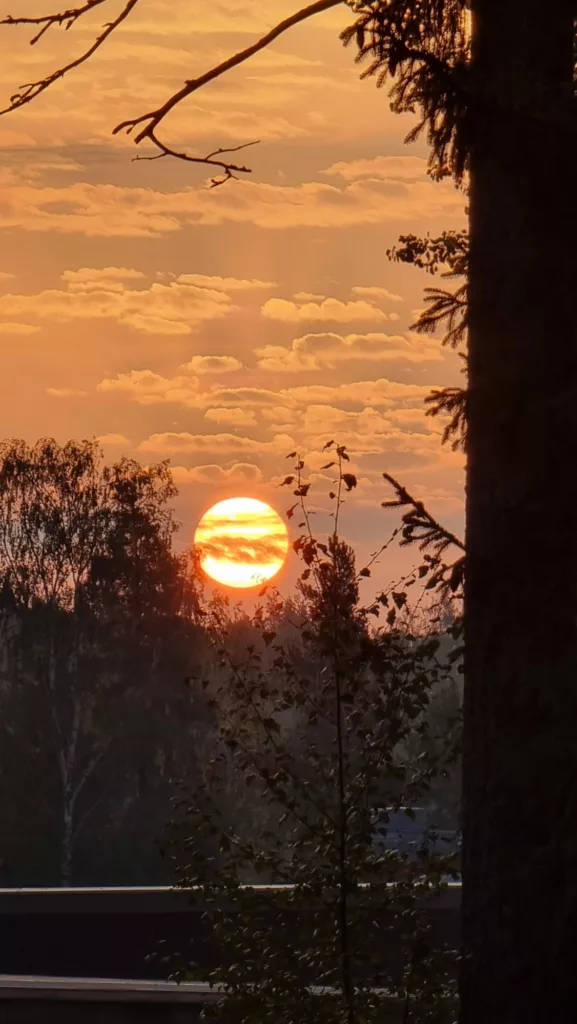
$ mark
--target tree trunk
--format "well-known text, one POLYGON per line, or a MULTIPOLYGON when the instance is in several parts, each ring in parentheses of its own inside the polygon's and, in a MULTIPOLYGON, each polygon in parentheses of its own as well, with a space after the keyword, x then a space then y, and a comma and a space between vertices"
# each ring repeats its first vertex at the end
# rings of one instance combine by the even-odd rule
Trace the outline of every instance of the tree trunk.
POLYGON ((577 113, 573 96, 573 0, 476 0, 474 16, 473 80, 477 106, 472 115, 473 139, 470 206, 470 326, 467 497, 467 572, 465 602, 464 791, 461 1024, 560 1024, 577 1021, 577 990, 574 961, 577 947, 577 262, 577 113))
POLYGON ((74 832, 74 817, 73 800, 68 785, 63 793, 63 832, 61 854, 61 887, 68 887, 71 881, 72 863, 72 852, 74 832))

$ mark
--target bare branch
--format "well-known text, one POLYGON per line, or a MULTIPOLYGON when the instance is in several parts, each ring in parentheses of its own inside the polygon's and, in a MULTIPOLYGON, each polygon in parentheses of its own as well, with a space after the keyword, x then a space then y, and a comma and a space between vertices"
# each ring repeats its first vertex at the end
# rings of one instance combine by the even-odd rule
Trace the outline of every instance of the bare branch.
MULTIPOLYGON (((233 152, 257 143, 249 142, 237 147, 220 148, 204 157, 191 155, 173 148, 160 140, 156 132, 158 126, 171 110, 197 90, 241 64, 266 47, 287 30, 315 15, 342 4, 346 0, 315 0, 279 23, 259 40, 197 78, 186 81, 180 89, 156 109, 132 119, 125 120, 114 128, 113 135, 123 132, 130 135, 137 126, 143 125, 133 139, 137 145, 147 139, 159 151, 151 156, 137 156, 135 160, 152 160, 167 157, 218 168, 222 171, 222 177, 211 179, 211 187, 215 187, 240 174, 251 173, 250 167, 215 158, 220 155, 233 152)), ((123 9, 112 21, 106 24, 91 46, 77 58, 38 81, 22 85, 10 99, 9 106, 0 111, 0 116, 28 104, 69 72, 86 62, 133 11, 139 0, 126 0, 123 9)), ((69 29, 85 14, 108 2, 108 0, 85 0, 84 3, 61 12, 35 17, 19 17, 7 16, 0 25, 26 25, 37 26, 39 30, 30 43, 36 44, 52 26, 69 29)))
MULTIPOLYGON (((9 106, 0 111, 0 116, 27 105, 68 73, 85 63, 103 44, 106 40, 130 14, 140 0, 126 0, 125 5, 118 15, 110 22, 105 24, 102 31, 87 50, 77 58, 38 81, 22 85, 10 99, 9 106)), ((62 12, 42 17, 30 18, 9 16, 0 22, 0 25, 40 25, 40 30, 31 41, 31 45, 37 43, 48 30, 55 25, 69 29, 84 15, 108 0, 87 0, 84 5, 62 12)))
MULTIPOLYGON (((301 9, 279 23, 259 40, 197 78, 189 80, 161 106, 138 117, 121 122, 113 131, 115 135, 123 131, 130 135, 137 126, 144 125, 133 139, 137 145, 148 138, 160 151, 162 155, 168 155, 191 162, 212 164, 216 161, 206 158, 192 157, 174 150, 162 143, 156 135, 156 129, 163 119, 181 102, 205 85, 245 62, 261 50, 266 48, 279 36, 289 29, 315 15, 342 4, 344 0, 315 0, 315 2, 301 9)), ((225 180, 234 176, 233 171, 248 173, 250 169, 233 165, 219 164, 225 172, 225 180)), ((213 181, 213 185, 223 183, 220 181, 213 181)))
POLYGON ((80 18, 109 0, 87 0, 84 4, 61 12, 39 16, 16 16, 9 15, 0 21, 0 25, 24 25, 41 26, 38 34, 30 40, 30 45, 34 45, 48 29, 54 25, 64 26, 68 29, 80 18))
POLYGON ((222 177, 211 179, 211 189, 233 178, 237 179, 238 173, 250 173, 252 169, 243 165, 239 165, 223 160, 214 159, 217 155, 237 151, 258 144, 258 140, 229 148, 220 148, 204 157, 196 157, 177 151, 161 142, 153 133, 150 137, 159 152, 148 156, 139 154, 132 159, 136 162, 158 160, 168 156, 188 162, 217 167, 223 171, 222 177))
POLYGON ((113 135, 125 130, 129 135, 137 125, 149 122, 134 139, 137 144, 146 138, 151 138, 157 126, 176 105, 206 84, 218 78, 235 67, 243 63, 255 54, 268 46, 280 35, 290 28, 317 13, 327 10, 340 4, 344 0, 315 0, 317 1, 292 15, 278 24, 261 39, 195 79, 187 80, 183 86, 158 108, 134 119, 130 119, 120 123, 114 130, 113 135))

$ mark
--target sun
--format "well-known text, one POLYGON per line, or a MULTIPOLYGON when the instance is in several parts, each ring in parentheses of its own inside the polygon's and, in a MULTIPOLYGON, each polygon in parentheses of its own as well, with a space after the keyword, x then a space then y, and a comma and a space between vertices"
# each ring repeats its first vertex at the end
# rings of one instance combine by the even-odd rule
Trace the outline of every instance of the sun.
POLYGON ((202 570, 216 582, 235 588, 249 588, 261 585, 274 577, 284 564, 288 550, 288 533, 285 524, 278 513, 270 506, 262 501, 245 497, 237 497, 218 502, 204 513, 195 532, 194 541, 202 570))

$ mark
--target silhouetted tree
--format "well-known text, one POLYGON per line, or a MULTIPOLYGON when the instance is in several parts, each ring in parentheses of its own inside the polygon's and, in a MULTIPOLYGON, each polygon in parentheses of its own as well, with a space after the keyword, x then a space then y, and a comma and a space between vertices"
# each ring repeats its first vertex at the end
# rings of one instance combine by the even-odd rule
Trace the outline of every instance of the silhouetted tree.
POLYGON ((155 825, 159 835, 169 799, 168 782, 177 762, 179 775, 194 764, 194 720, 199 711, 183 681, 199 657, 203 634, 195 621, 196 593, 191 566, 171 550, 175 523, 168 503, 176 493, 166 464, 144 468, 126 459, 108 468, 96 442, 69 442, 62 446, 47 438, 32 446, 17 440, 0 444, 0 556, 1 598, 0 779, 4 828, 0 840, 6 870, 23 872, 28 882, 57 878, 65 884, 85 870, 95 871, 99 853, 105 871, 113 871, 123 840, 126 847, 135 804, 152 845, 155 825), (148 797, 160 788, 163 797, 154 804, 148 797))

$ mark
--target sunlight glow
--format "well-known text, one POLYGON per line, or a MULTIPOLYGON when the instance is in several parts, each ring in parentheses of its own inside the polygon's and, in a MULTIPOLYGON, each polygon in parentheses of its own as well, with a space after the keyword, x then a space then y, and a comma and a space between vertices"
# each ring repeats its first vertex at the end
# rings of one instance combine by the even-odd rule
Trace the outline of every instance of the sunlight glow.
POLYGON ((209 509, 202 517, 196 529, 194 540, 203 572, 216 582, 235 588, 250 588, 268 581, 278 573, 284 563, 288 550, 288 533, 284 522, 275 510, 260 500, 244 497, 239 497, 220 501, 209 509))

